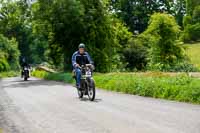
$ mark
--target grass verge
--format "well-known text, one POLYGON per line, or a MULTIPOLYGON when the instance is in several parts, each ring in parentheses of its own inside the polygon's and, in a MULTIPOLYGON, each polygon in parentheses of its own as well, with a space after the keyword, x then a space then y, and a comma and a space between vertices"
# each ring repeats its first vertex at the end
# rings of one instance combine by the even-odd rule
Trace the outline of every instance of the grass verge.
POLYGON ((7 72, 0 72, 0 78, 11 77, 15 77, 19 75, 19 72, 14 71, 11 71, 7 72))
MULTIPOLYGON (((96 83, 96 87, 111 91, 122 92, 128 94, 157 98, 159 98, 184 102, 195 103, 200 104, 200 79, 188 77, 187 74, 172 75, 160 73, 111 73, 107 74, 95 74, 94 76, 96 83)), ((71 74, 67 73, 50 73, 42 71, 36 71, 32 73, 34 76, 50 80, 63 81, 68 83, 72 83, 73 81, 71 74)))
POLYGON ((173 100, 185 102, 196 103, 200 104, 200 79, 190 77, 185 74, 181 74, 176 76, 163 75, 157 74, 150 75, 133 74, 129 73, 125 74, 112 73, 110 74, 99 74, 95 76, 95 80, 98 87, 103 89, 131 94, 149 97, 166 99, 171 100, 173 100))

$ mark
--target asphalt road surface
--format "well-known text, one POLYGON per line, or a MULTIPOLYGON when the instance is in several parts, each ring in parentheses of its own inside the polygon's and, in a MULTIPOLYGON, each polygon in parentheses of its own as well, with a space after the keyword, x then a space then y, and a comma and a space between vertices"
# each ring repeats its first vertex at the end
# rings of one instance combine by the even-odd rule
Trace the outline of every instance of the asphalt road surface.
POLYGON ((70 85, 58 82, 41 80, 33 78, 26 82, 23 81, 19 78, 8 78, 0 81, 0 133, 2 129, 4 133, 200 133, 200 106, 189 104, 169 101, 128 95, 105 91, 101 90, 97 90, 97 98, 94 102, 90 102, 87 98, 80 100, 77 96, 76 89, 70 85))

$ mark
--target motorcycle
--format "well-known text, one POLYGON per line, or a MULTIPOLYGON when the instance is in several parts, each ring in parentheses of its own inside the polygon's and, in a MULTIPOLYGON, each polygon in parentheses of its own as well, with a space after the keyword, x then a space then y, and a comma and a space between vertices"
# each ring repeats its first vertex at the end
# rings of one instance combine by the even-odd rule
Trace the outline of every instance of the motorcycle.
POLYGON ((83 98, 84 95, 88 95, 88 97, 90 101, 94 101, 95 97, 96 90, 95 89, 95 83, 93 77, 93 65, 89 64, 85 64, 87 65, 81 65, 83 66, 79 67, 81 71, 82 75, 81 73, 81 86, 79 90, 78 88, 78 94, 79 98, 83 98))
POLYGON ((29 68, 28 67, 24 67, 23 71, 23 75, 24 81, 27 81, 29 77, 29 68))

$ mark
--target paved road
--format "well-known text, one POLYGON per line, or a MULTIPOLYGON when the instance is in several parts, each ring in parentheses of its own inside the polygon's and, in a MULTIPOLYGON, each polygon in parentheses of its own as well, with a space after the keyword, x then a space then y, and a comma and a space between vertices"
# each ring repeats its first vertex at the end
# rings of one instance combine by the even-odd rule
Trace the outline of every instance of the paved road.
POLYGON ((51 81, 47 81, 36 79, 31 79, 31 81, 25 82, 18 78, 9 78, 0 81, 0 128, 3 129, 5 133, 200 133, 200 106, 182 103, 168 101, 121 94, 99 90, 97 92, 97 98, 95 102, 91 102, 86 99, 80 100, 77 98, 76 89, 69 85, 62 83, 51 81))

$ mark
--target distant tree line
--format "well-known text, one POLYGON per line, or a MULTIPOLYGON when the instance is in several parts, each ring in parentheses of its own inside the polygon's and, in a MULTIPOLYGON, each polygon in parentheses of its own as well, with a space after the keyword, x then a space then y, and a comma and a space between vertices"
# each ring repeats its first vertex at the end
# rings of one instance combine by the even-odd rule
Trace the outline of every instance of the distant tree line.
POLYGON ((10 69, 18 69, 11 66, 19 66, 19 63, 10 61, 11 53, 2 46, 2 44, 15 49, 15 60, 19 61, 24 56, 30 64, 38 64, 46 62, 56 69, 61 70, 71 70, 71 57, 73 53, 77 48, 79 43, 85 43, 88 51, 91 55, 95 63, 96 71, 103 72, 120 71, 149 70, 172 71, 193 71, 194 69, 187 58, 185 54, 183 45, 180 41, 189 42, 194 42, 200 39, 200 0, 38 0, 32 3, 27 0, 11 1, 1 0, 0 9, 0 31, 1 37, 0 41, 8 40, 0 45, 0 58, 3 59, 0 63, 0 70, 4 71, 10 69))

